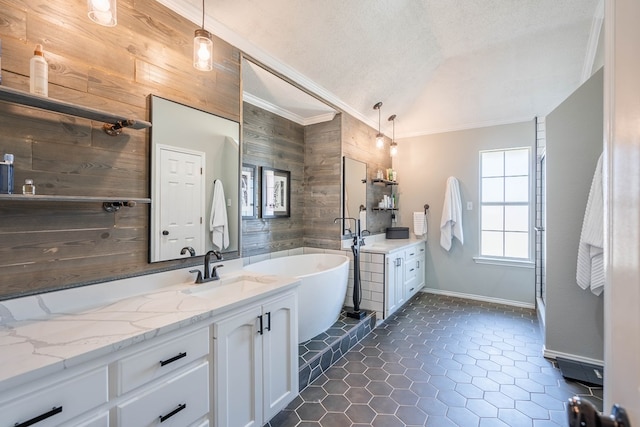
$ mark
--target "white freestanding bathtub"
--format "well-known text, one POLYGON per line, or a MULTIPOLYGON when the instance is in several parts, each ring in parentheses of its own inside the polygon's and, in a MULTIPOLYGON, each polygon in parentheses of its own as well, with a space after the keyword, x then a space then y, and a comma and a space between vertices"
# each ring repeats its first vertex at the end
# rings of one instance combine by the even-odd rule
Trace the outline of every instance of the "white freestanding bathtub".
POLYGON ((271 259, 248 265, 243 269, 253 272, 271 275, 292 276, 302 280, 298 292, 298 343, 304 342, 325 331, 335 323, 339 316, 345 299, 349 272, 349 258, 343 255, 331 254, 305 254, 271 259))

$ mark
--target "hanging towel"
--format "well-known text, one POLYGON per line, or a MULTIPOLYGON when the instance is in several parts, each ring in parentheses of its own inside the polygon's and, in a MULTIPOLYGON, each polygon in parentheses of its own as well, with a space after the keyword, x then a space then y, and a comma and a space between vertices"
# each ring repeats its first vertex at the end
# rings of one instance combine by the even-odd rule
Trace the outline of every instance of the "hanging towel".
POLYGON ((452 176, 447 179, 446 186, 444 203, 440 226, 441 233, 440 244, 445 250, 449 251, 452 245, 453 237, 457 238, 463 245, 462 210, 459 186, 458 180, 452 176))
POLYGON ((227 214, 223 185, 221 180, 215 180, 213 194, 210 221, 211 242, 220 250, 226 249, 229 245, 229 236, 227 214))
POLYGON ((604 212, 602 162, 602 154, 598 160, 595 172, 592 181, 587 203, 578 247, 577 270, 576 276, 577 284, 584 289, 590 288, 591 292, 599 296, 604 290, 605 279, 603 247, 604 235, 604 227, 603 214, 604 212))
POLYGON ((413 222, 414 234, 418 237, 424 236, 425 240, 427 236, 427 220, 425 212, 413 212, 413 222))

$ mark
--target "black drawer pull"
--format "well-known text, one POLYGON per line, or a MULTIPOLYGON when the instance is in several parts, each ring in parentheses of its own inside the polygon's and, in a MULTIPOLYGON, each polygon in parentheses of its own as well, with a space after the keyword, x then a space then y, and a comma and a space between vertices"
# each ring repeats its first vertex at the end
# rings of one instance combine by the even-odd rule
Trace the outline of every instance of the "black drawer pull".
POLYGON ((263 335, 263 316, 261 315, 258 316, 259 322, 259 327, 258 334, 263 335))
POLYGON ((183 410, 186 409, 186 403, 182 404, 181 404, 175 409, 169 413, 163 416, 160 416, 159 418, 161 423, 165 421, 178 413, 183 410))
POLYGON ((15 423, 13 427, 28 427, 62 412, 63 408, 62 406, 58 406, 60 407, 55 407, 49 411, 22 423, 15 423))
POLYGON ((414 268, 412 268, 411 267, 410 272, 413 272, 414 270, 414 268))
POLYGON ((161 367, 171 363, 183 358, 187 356, 187 352, 183 352, 169 359, 159 361, 161 367))
POLYGON ((271 313, 269 312, 266 313, 267 319, 267 324, 266 329, 267 331, 271 331, 271 313))

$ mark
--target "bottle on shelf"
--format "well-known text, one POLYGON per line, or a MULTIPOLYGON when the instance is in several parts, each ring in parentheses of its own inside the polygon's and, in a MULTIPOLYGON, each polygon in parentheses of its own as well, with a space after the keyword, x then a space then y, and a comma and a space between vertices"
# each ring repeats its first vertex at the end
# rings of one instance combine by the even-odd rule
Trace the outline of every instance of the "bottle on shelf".
POLYGON ((5 154, 3 159, 0 163, 0 194, 13 194, 14 180, 14 154, 5 154))
POLYGON ((48 65, 43 54, 43 48, 41 44, 36 44, 33 56, 30 61, 30 91, 31 93, 43 96, 48 96, 48 65))
POLYGON ((25 182, 22 188, 23 195, 35 195, 36 193, 36 188, 34 183, 32 179, 25 179, 25 182))

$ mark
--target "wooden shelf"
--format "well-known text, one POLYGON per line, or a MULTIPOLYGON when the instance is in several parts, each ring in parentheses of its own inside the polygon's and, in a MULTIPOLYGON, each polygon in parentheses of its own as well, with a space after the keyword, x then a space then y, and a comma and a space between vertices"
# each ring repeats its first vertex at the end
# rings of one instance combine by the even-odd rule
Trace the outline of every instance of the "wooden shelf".
POLYGON ((72 196, 50 195, 34 195, 12 194, 0 194, 0 201, 4 200, 13 201, 29 201, 52 202, 134 202, 143 204, 147 204, 151 202, 151 198, 132 198, 109 196, 104 197, 86 196, 72 196))
POLYGON ((396 181, 387 180, 383 179, 376 178, 371 180, 374 183, 383 183, 388 186, 389 185, 398 185, 398 182, 396 181))
POLYGON ((6 194, 0 194, 0 201, 39 202, 53 202, 64 203, 68 202, 83 203, 102 203, 104 210, 108 212, 116 212, 122 207, 133 207, 137 204, 147 204, 151 203, 151 198, 131 198, 119 197, 71 196, 40 195, 6 194))
POLYGON ((102 111, 92 108, 78 105, 63 101, 37 95, 4 86, 0 86, 0 101, 23 105, 49 111, 83 118, 95 121, 106 123, 105 132, 110 133, 106 129, 117 131, 125 127, 136 129, 141 129, 150 128, 152 124, 146 121, 130 119, 122 116, 102 111))

